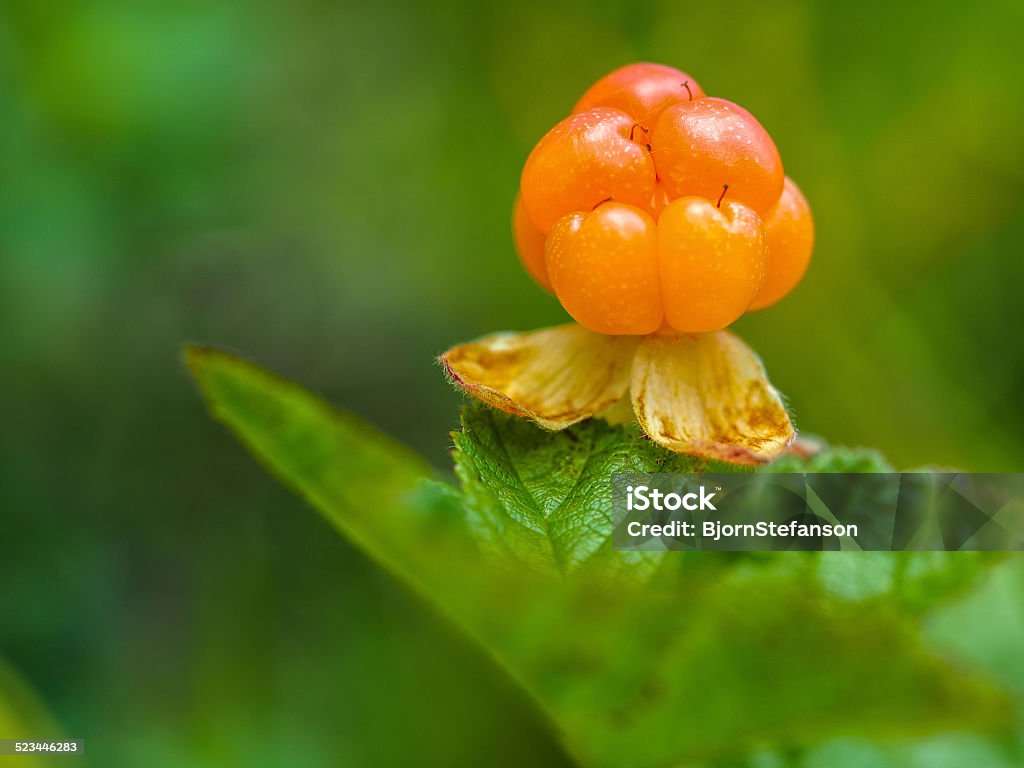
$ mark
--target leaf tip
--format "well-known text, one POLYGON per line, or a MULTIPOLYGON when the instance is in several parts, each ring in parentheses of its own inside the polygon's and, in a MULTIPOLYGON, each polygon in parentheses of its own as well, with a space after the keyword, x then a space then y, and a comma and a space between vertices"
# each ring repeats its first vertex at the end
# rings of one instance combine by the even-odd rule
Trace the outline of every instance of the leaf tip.
POLYGON ((195 372, 206 364, 206 362, 212 358, 223 356, 229 356, 230 353, 213 346, 199 344, 187 343, 182 346, 181 356, 184 363, 190 371, 195 372))
POLYGON ((199 344, 184 344, 181 353, 182 362, 203 395, 209 402, 213 395, 214 382, 210 377, 216 375, 216 369, 233 366, 249 366, 246 361, 234 354, 218 347, 199 344))

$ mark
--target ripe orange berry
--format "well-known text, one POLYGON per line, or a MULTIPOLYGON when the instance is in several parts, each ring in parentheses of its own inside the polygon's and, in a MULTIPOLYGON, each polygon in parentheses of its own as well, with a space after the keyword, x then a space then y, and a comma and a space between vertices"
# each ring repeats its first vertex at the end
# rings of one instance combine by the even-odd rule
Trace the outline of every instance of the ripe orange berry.
POLYGON ((547 291, 551 292, 552 288, 547 272, 544 259, 545 235, 540 231, 529 217, 523 205, 521 196, 517 195, 515 200, 512 220, 514 238, 516 249, 521 262, 530 276, 547 291))
POLYGON ((698 84, 687 74, 674 68, 654 63, 636 63, 619 68, 599 80, 587 90, 572 110, 576 113, 597 107, 612 107, 622 110, 644 127, 651 129, 664 109, 674 104, 702 98, 705 94, 698 84))
POLYGON ((726 327, 742 315, 762 285, 768 265, 767 238, 761 219, 751 208, 736 202, 723 202, 721 208, 703 197, 684 197, 673 201, 663 212, 658 222, 658 243, 660 287, 664 303, 666 324, 676 331, 694 333, 716 331, 726 327))
POLYGON ((663 314, 659 285, 657 225, 648 213, 636 207, 616 202, 606 202, 592 211, 572 213, 559 220, 548 234, 545 252, 548 274, 555 292, 566 311, 579 323, 592 331, 605 334, 650 334, 662 326, 663 314))
POLYGON ((643 207, 649 203, 654 189, 655 169, 651 155, 643 145, 629 139, 635 122, 630 116, 618 109, 596 108, 572 115, 559 123, 541 139, 527 159, 521 178, 521 192, 525 208, 538 229, 545 234, 562 216, 575 211, 588 211, 607 199, 643 207))
POLYGON ((765 219, 765 226, 768 242, 769 265, 763 286, 749 307, 752 311, 770 306, 784 297, 799 283, 807 269, 814 243, 814 225, 809 205, 798 187, 790 178, 786 177, 782 195, 778 203, 765 219))
POLYGON ((769 306, 788 294, 805 273, 815 236, 810 209, 796 185, 785 176, 779 154, 770 136, 750 113, 730 101, 708 97, 684 72, 660 65, 643 63, 623 67, 602 78, 583 95, 572 114, 544 135, 526 161, 513 215, 513 228, 519 257, 532 278, 555 295, 578 323, 598 333, 642 335, 660 331, 701 334, 727 327, 747 310, 769 306))
POLYGON ((658 174, 673 198, 694 195, 716 200, 727 184, 728 199, 743 203, 765 216, 779 199, 783 187, 784 173, 780 156, 770 136, 751 114, 738 105, 722 99, 708 97, 675 105, 665 110, 651 132, 650 139, 658 174))

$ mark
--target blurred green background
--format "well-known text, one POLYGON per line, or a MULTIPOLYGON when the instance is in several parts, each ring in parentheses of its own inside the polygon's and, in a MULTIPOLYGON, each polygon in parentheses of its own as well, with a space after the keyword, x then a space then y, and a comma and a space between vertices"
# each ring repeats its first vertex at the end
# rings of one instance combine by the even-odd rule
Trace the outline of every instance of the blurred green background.
POLYGON ((814 207, 818 229, 816 256, 802 286, 787 301, 737 324, 791 403, 801 428, 837 443, 876 445, 899 466, 939 464, 986 471, 1020 471, 1024 462, 1024 253, 1024 114, 1019 61, 1024 6, 1012 0, 967 3, 631 2, 477 4, 466 2, 267 0, 238 3, 155 0, 2 0, 0 18, 0 654, 25 675, 70 736, 86 739, 92 764, 106 766, 360 766, 431 765, 559 763, 558 748, 488 662, 268 477, 204 411, 178 359, 183 340, 223 344, 308 385, 407 442, 443 468, 460 401, 431 359, 448 346, 497 329, 531 329, 567 319, 556 302, 531 284, 514 257, 508 223, 519 170, 532 145, 597 77, 631 60, 654 60, 684 68, 710 93, 738 101, 761 119, 814 207))

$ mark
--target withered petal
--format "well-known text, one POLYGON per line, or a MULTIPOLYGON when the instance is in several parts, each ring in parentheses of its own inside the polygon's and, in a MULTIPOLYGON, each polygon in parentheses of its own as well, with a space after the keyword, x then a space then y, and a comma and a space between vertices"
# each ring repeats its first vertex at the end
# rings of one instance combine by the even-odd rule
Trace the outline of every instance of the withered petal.
POLYGON ((634 410, 641 427, 654 442, 673 451, 744 464, 753 464, 771 460, 783 452, 795 439, 795 431, 779 394, 772 386, 757 355, 738 337, 726 330, 697 336, 653 336, 645 338, 638 348, 633 361, 631 392, 634 410))
POLYGON ((559 430, 598 414, 616 404, 626 393, 630 384, 630 365, 639 341, 637 337, 600 335, 572 323, 527 333, 504 333, 494 334, 450 349, 439 358, 453 382, 469 394, 501 410, 529 419, 550 430, 559 430))

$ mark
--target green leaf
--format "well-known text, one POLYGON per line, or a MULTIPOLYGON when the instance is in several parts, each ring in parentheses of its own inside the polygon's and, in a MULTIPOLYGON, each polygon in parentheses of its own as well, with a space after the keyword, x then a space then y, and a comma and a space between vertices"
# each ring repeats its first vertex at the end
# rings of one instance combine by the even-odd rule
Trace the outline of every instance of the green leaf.
MULTIPOLYGON (((575 723, 590 734, 590 759, 602 765, 659 765, 684 756, 688 760, 717 759, 760 746, 812 744, 837 734, 882 738, 982 727, 1007 728, 1012 721, 1008 703, 982 679, 953 672, 941 658, 926 650, 914 626, 899 620, 891 611, 880 612, 866 606, 829 603, 816 588, 769 569, 741 568, 709 584, 692 585, 684 602, 666 592, 657 599, 649 592, 634 599, 645 608, 629 617, 633 625, 600 628, 611 639, 599 644, 607 654, 602 682, 617 681, 617 687, 598 688, 596 679, 573 704, 575 723), (629 640, 638 633, 646 640, 641 648, 629 640), (621 660, 620 654, 643 654, 643 659, 621 660)), ((596 627, 576 622, 580 637, 574 654, 593 659, 596 627)), ((687 585, 676 582, 673 592, 687 585)))
POLYGON ((475 535, 498 557, 512 557, 535 568, 567 573, 584 566, 592 572, 608 568, 624 575, 628 569, 635 578, 649 575, 664 553, 616 553, 610 548, 613 519, 611 506, 612 474, 623 472, 747 472, 746 467, 669 452, 629 429, 612 426, 601 420, 590 420, 556 433, 539 430, 531 423, 476 403, 462 410, 462 431, 454 434, 456 470, 475 535))
MULTIPOLYGON (((476 403, 462 410, 462 431, 454 434, 456 469, 475 536, 496 557, 508 557, 531 567, 566 573, 585 566, 593 576, 605 571, 640 578, 650 577, 664 558, 664 552, 616 552, 611 549, 611 476, 617 472, 727 473, 752 471, 746 467, 671 453, 632 431, 594 419, 560 432, 545 432, 526 421, 476 403)), ((903 553, 865 552, 855 558, 841 552, 774 554, 775 562, 801 572, 803 578, 820 580, 829 595, 853 601, 897 602, 906 610, 923 611, 971 586, 999 556, 988 553, 909 552, 903 553)), ((810 457, 786 456, 759 470, 763 472, 796 472, 889 473, 895 470, 879 452, 863 448, 827 447, 810 457)))
POLYGON ((462 431, 454 434, 456 469, 474 533, 495 557, 511 557, 532 568, 568 572, 609 551, 612 522, 610 503, 612 473, 630 471, 657 471, 658 463, 649 443, 628 436, 625 431, 595 420, 558 433, 546 433, 524 420, 510 417, 483 406, 470 406, 463 410, 462 431))
POLYGON ((891 464, 876 450, 865 448, 853 448, 827 446, 809 457, 802 457, 795 455, 785 455, 760 470, 764 472, 787 473, 809 472, 814 473, 887 473, 895 471, 891 464))
POLYGON ((929 733, 948 728, 996 728, 1005 724, 1007 700, 984 679, 952 667, 922 646, 917 625, 891 606, 832 596, 815 575, 816 553, 781 553, 787 557, 672 553, 650 558, 612 551, 606 495, 610 473, 619 469, 694 471, 702 466, 658 449, 632 431, 592 421, 555 435, 480 406, 466 408, 463 431, 455 435, 461 493, 432 479, 424 462, 354 418, 336 411, 301 389, 225 353, 193 348, 186 358, 215 415, 237 433, 258 457, 376 559, 411 584, 470 634, 527 690, 581 764, 595 766, 652 766, 744 755, 765 745, 803 744, 838 735, 929 733))
MULTIPOLYGON (((842 552, 822 552, 815 555, 816 565, 814 570, 829 594, 837 598, 876 603, 898 604, 901 609, 921 613, 935 608, 943 602, 965 592, 1004 557, 1000 552, 952 552, 908 551, 904 552, 865 552, 854 557, 842 552)), ((796 472, 819 473, 890 473, 895 471, 891 464, 877 451, 865 448, 827 447, 810 457, 785 456, 760 470, 764 472, 785 473, 796 472)), ((829 508, 836 509, 849 505, 865 504, 863 497, 855 495, 844 500, 829 500, 829 508)), ((861 494, 872 494, 872 485, 866 484, 861 494)), ((886 490, 892 487, 887 483, 883 483, 886 490)))

